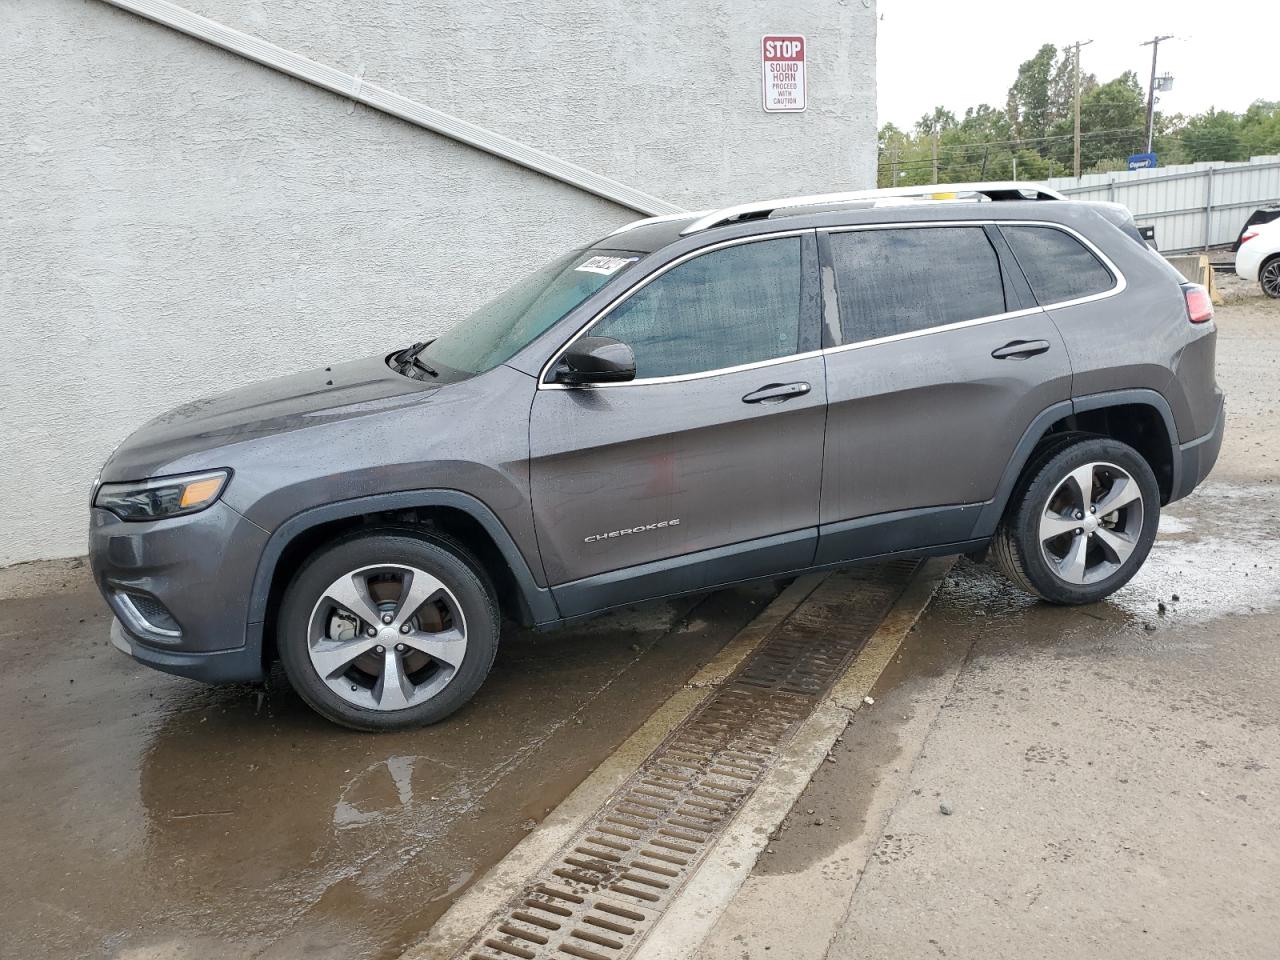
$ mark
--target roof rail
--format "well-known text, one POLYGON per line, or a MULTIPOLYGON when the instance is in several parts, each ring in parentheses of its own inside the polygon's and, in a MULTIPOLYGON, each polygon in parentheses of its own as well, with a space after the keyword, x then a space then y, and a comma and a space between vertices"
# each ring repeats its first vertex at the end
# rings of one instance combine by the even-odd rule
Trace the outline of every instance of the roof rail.
POLYGON ((687 218, 693 216, 704 216, 712 211, 706 210, 694 212, 683 212, 650 217, 634 220, 623 225, 605 235, 609 237, 626 232, 641 226, 657 223, 687 218))
POLYGON ((915 199, 929 201, 959 200, 964 198, 995 201, 1012 200, 1068 200, 1064 194, 1038 183, 1023 181, 970 183, 938 184, 800 196, 735 205, 706 213, 680 232, 684 236, 747 217, 758 218, 767 217, 776 210, 806 206, 830 205, 888 199, 915 199))

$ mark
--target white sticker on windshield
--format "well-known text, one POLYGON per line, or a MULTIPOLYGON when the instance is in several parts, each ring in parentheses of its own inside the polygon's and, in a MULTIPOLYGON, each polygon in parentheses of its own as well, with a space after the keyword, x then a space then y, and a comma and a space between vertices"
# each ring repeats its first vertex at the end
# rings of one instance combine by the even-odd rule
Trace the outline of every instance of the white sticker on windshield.
POLYGON ((638 260, 638 257, 627 258, 604 256, 593 256, 574 269, 578 271, 589 272, 606 275, 611 275, 623 267, 638 260))

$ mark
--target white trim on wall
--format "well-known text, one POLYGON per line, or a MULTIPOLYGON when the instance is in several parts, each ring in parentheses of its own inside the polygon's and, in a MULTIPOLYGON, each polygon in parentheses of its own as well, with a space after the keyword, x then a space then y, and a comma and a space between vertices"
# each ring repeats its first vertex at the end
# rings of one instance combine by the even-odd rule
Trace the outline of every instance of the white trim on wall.
POLYGON ((194 13, 166 0, 101 0, 109 4, 318 87, 541 174, 648 216, 683 212, 682 208, 552 155, 400 95, 379 86, 194 13))

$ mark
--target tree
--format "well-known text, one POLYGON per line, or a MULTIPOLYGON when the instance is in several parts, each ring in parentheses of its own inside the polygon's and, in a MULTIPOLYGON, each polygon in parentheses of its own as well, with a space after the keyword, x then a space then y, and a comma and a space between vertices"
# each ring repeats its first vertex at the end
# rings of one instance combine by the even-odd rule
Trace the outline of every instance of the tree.
MULTIPOLYGON (((1063 47, 1061 59, 1054 68, 1049 87, 1049 115, 1051 124, 1066 119, 1073 119, 1074 113, 1075 79, 1075 64, 1079 52, 1075 46, 1063 47)), ((1080 80, 1082 98, 1094 90, 1098 85, 1096 76, 1088 73, 1081 73, 1080 80)))
POLYGON ((1247 152, 1241 137, 1241 120, 1236 114, 1211 108, 1206 113, 1192 117, 1179 132, 1178 136, 1186 162, 1197 162, 1213 160, 1236 161, 1247 159, 1247 152))
POLYGON ((1082 139, 1082 168, 1090 168, 1105 160, 1123 159, 1144 145, 1145 107, 1144 93, 1135 72, 1127 71, 1119 77, 1096 88, 1082 98, 1081 111, 1082 131, 1089 135, 1082 139))
POLYGON ((957 126, 956 116, 950 111, 941 106, 937 106, 932 112, 922 116, 914 127, 918 136, 931 136, 953 128, 957 126))
MULTIPOLYGON (((1040 179, 1070 173, 1073 157, 1074 47, 1064 49, 1060 58, 1055 46, 1046 44, 1031 58, 1021 64, 1004 110, 983 103, 965 110, 961 119, 941 105, 920 118, 909 132, 888 123, 879 132, 881 186, 926 184, 933 181, 937 146, 937 177, 941 182, 1013 178, 1015 171, 1019 180, 1040 179)), ((1157 112, 1154 118, 1154 146, 1163 165, 1204 160, 1235 160, 1280 152, 1280 102, 1258 100, 1243 115, 1214 110, 1189 118, 1157 112)), ((1145 146, 1145 90, 1136 73, 1128 71, 1102 85, 1093 75, 1081 75, 1082 171, 1097 172, 1125 169, 1127 157, 1145 146)))
POLYGON ((1006 142, 1014 139, 1014 131, 1006 113, 985 103, 975 107, 966 108, 964 118, 959 125, 959 129, 965 137, 973 141, 988 142, 1006 142))
POLYGON ((1241 121, 1240 139, 1249 156, 1280 154, 1280 102, 1259 100, 1254 102, 1245 113, 1241 121))
POLYGON ((1053 44, 1044 44, 1033 57, 1019 66, 1016 80, 1009 90, 1006 111, 1010 122, 1018 138, 1024 139, 1044 138, 1053 119, 1050 92, 1050 79, 1053 73, 1057 49, 1053 44))

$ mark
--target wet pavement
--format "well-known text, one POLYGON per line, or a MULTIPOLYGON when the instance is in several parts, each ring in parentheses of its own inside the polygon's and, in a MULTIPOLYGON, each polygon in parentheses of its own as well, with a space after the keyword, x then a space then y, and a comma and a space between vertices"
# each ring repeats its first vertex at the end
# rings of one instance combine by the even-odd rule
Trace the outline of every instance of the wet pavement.
POLYGON ((1175 522, 1136 581, 1111 602, 1076 611, 1028 604, 987 567, 963 563, 954 570, 875 705, 852 724, 835 768, 820 790, 833 828, 825 837, 804 825, 773 870, 803 869, 861 834, 869 855, 840 925, 822 956, 835 960, 953 956, 1072 958, 1274 957, 1280 936, 1280 608, 1280 489, 1217 484, 1171 511, 1175 522), (858 783, 872 785, 853 807, 834 800, 856 769, 858 783))
POLYGON ((1280 935, 1280 417, 1280 305, 1253 295, 1219 309, 1218 378, 1228 392, 1228 432, 1219 463, 1207 484, 1163 513, 1158 542, 1132 583, 1102 604, 1063 609, 1032 601, 986 565, 960 560, 831 756, 814 777, 701 953, 698 960, 764 957, 910 960, 941 957, 1146 958, 1275 956, 1280 935), (790 891, 807 890, 805 911, 777 910, 790 891))
POLYGON ((244 686, 211 688, 141 668, 108 646, 106 611, 82 567, 50 562, 7 571, 0 583, 0 644, 7 668, 0 676, 0 816, 0 958, 113 958, 124 960, 221 960, 225 958, 391 958, 424 933, 461 889, 504 854, 775 594, 772 585, 638 607, 572 629, 539 635, 508 628, 492 674, 473 703, 445 723, 407 734, 363 735, 332 726, 308 711, 278 673, 263 691, 244 686))
MULTIPOLYGON (((1280 417, 1280 305, 1252 299, 1219 310, 1219 377, 1229 394, 1227 442, 1210 483, 1166 512, 1152 557, 1132 583, 1110 600, 1087 608, 1052 608, 1022 595, 988 567, 962 561, 800 801, 744 891, 761 891, 758 903, 739 897, 702 955, 875 957, 1271 955, 1280 931, 1280 417), (846 903, 828 928, 812 894, 804 911, 777 907, 828 883, 846 903)), ((474 703, 445 724, 407 735, 369 736, 334 728, 308 712, 277 675, 265 690, 204 687, 139 668, 107 646, 105 613, 83 570, 51 563, 0 577, 0 642, 7 668, 0 676, 0 815, 0 957, 183 960, 254 957, 389 958, 420 937, 475 875, 503 855, 770 598, 766 588, 648 606, 553 635, 508 632, 492 676, 474 703)))

